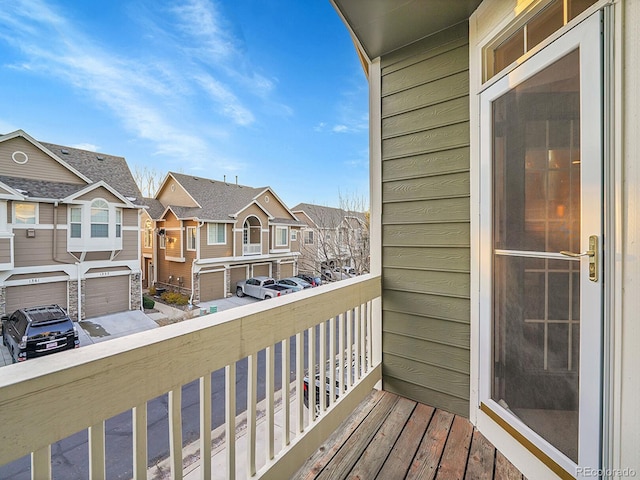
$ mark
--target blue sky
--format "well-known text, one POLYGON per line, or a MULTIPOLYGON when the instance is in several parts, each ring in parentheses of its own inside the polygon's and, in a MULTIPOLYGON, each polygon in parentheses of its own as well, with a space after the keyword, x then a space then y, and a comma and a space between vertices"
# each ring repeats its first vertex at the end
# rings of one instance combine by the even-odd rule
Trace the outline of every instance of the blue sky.
POLYGON ((209 178, 229 180, 256 187, 269 185, 290 208, 300 201, 338 207, 339 196, 368 200, 368 119, 367 82, 348 32, 328 0, 133 0, 129 1, 11 0, 0 7, 0 88, 2 92, 0 134, 22 129, 39 140, 126 157, 131 169, 147 167, 158 172, 179 171, 209 178))

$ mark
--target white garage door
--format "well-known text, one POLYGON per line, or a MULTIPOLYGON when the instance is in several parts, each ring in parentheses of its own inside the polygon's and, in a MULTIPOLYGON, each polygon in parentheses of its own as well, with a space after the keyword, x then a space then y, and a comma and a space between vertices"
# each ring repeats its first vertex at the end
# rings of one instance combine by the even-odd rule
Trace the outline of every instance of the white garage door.
POLYGON ((220 272, 205 273, 201 272, 199 277, 200 283, 200 301, 207 301, 225 298, 224 281, 225 271, 220 272))
POLYGON ((20 308, 30 307, 51 304, 57 304, 63 308, 67 309, 68 305, 67 286, 67 282, 55 282, 6 287, 6 301, 5 312, 9 314, 20 308))
POLYGON ((90 278, 86 280, 84 293, 85 303, 85 318, 90 318, 129 310, 129 275, 116 276, 95 278, 90 278))

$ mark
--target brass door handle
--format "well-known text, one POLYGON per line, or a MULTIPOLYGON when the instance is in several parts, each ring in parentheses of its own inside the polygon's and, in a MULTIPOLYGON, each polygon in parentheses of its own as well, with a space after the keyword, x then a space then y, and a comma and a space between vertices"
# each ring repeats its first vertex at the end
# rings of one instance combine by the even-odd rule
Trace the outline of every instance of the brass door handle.
POLYGON ((566 256, 572 257, 576 257, 589 256, 591 257, 595 255, 595 251, 591 250, 590 250, 580 253, 576 253, 568 251, 560 251, 559 253, 566 256))
POLYGON ((560 251, 560 254, 574 258, 578 257, 587 256, 589 257, 589 279, 594 282, 597 282, 598 278, 598 273, 597 269, 598 261, 598 235, 591 235, 589 238, 589 250, 581 253, 576 253, 568 251, 560 251))

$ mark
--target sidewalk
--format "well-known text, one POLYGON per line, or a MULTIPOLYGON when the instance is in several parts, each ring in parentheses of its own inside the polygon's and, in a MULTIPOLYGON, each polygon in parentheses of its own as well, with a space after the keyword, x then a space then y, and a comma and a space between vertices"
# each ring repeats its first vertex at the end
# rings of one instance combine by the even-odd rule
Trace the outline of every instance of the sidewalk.
MULTIPOLYGON (((236 416, 236 480, 242 480, 248 478, 247 471, 247 438, 246 411, 236 416)), ((212 431, 212 470, 215 474, 215 478, 227 478, 227 465, 225 437, 225 424, 212 431)), ((267 431, 264 399, 256 405, 257 414, 256 431, 256 469, 258 470, 267 463, 268 442, 266 437, 267 431)), ((200 480, 201 471, 199 441, 183 447, 183 480, 200 480)), ((274 404, 274 450, 276 454, 282 449, 283 435, 283 413, 281 401, 281 390, 275 393, 274 404)), ((163 480, 171 478, 170 465, 170 460, 166 459, 148 470, 148 478, 155 480, 163 480)), ((292 383, 290 387, 290 439, 295 438, 298 419, 297 398, 292 383)), ((308 421, 308 413, 305 407, 303 418, 306 425, 308 421)))

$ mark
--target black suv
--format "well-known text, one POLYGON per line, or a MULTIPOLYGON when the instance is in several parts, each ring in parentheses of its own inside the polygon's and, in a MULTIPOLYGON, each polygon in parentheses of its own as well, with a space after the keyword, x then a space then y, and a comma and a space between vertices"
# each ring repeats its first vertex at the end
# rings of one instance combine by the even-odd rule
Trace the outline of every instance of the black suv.
POLYGON ((57 305, 49 305, 16 310, 11 316, 2 316, 2 334, 3 344, 8 347, 14 363, 64 350, 78 348, 80 344, 77 330, 73 322, 62 308, 57 305))

